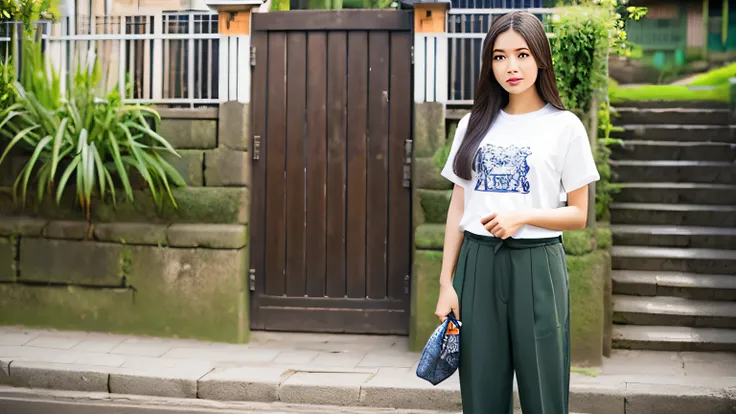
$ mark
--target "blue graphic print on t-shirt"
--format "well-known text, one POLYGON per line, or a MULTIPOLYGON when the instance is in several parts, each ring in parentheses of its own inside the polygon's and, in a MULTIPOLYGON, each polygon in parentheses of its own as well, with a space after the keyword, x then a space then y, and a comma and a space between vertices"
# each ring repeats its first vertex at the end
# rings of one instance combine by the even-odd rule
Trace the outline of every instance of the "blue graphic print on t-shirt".
POLYGON ((513 193, 529 194, 530 184, 527 177, 530 168, 527 162, 527 157, 532 154, 530 147, 520 147, 513 145, 503 147, 491 144, 487 144, 479 149, 476 156, 475 167, 478 177, 475 187, 475 191, 488 192, 513 193))

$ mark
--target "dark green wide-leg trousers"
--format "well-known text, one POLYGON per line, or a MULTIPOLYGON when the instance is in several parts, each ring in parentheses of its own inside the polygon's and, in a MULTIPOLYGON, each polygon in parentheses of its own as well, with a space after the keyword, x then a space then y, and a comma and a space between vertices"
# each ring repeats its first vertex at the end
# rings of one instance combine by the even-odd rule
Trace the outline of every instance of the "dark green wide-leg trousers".
POLYGON ((460 365, 459 369, 463 414, 504 414, 513 412, 512 374, 516 375, 523 414, 567 414, 569 389, 569 289, 564 250, 560 238, 536 239, 499 239, 466 233, 456 268, 453 285, 458 295, 462 326, 460 335, 460 365))

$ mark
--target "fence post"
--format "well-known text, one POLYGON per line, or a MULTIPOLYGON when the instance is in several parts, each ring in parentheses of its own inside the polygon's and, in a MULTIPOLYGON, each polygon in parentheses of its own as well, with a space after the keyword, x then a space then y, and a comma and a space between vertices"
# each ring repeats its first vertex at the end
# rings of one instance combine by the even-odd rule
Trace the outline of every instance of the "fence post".
POLYGON ((261 0, 210 0, 205 3, 218 11, 218 30, 221 35, 220 41, 219 84, 219 102, 235 101, 246 104, 250 102, 250 83, 251 65, 250 52, 251 12, 254 7, 260 6, 261 0))
MULTIPOLYGON (((419 228, 423 223, 424 212, 420 197, 427 189, 435 190, 439 189, 432 184, 442 180, 434 163, 433 158, 435 154, 446 143, 446 104, 448 96, 448 40, 446 36, 448 1, 442 0, 436 2, 426 3, 413 2, 415 36, 413 50, 414 77, 413 176, 413 211, 416 240, 423 231, 430 229, 419 228)), ((436 252, 425 250, 415 246, 412 269, 414 274, 411 280, 410 349, 420 351, 436 326, 434 308, 439 290, 437 286, 439 278, 441 263, 436 252)))
POLYGON ((154 37, 153 44, 153 52, 152 91, 152 98, 154 101, 161 100, 163 95, 163 78, 164 74, 163 65, 163 41, 162 37, 163 33, 163 15, 159 13, 153 16, 153 33, 154 37))

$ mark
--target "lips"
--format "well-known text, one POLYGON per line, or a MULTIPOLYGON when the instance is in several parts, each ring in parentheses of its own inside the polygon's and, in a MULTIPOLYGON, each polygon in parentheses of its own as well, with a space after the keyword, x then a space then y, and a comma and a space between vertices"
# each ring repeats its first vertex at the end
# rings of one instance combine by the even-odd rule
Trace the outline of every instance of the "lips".
POLYGON ((520 83, 523 79, 524 78, 509 78, 507 81, 507 83, 514 85, 516 85, 520 83))

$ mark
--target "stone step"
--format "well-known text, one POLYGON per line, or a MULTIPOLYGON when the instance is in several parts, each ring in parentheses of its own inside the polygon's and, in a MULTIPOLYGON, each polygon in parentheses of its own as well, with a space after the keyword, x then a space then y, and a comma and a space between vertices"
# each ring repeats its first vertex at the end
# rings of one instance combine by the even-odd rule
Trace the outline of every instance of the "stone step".
POLYGON ((616 182, 624 183, 645 181, 650 182, 679 182, 732 184, 736 183, 736 164, 729 162, 687 161, 652 160, 611 160, 611 164, 616 182))
POLYGON ((697 328, 674 326, 647 326, 625 325, 613 325, 613 347, 621 349, 632 349, 681 352, 736 352, 736 329, 697 328))
POLYGON ((736 228, 701 227, 695 226, 642 225, 611 225, 614 245, 633 245, 657 247, 686 247, 736 250, 736 228))
POLYGON ((736 206, 728 205, 673 204, 649 203, 617 203, 610 204, 611 218, 611 224, 673 225, 688 226, 729 227, 736 227, 736 206))
POLYGON ((691 248, 670 248, 639 246, 614 246, 611 251, 612 259, 612 269, 617 270, 639 270, 685 272, 708 274, 736 275, 736 250, 691 248))
POLYGON ((714 161, 733 162, 736 158, 736 143, 692 141, 669 141, 647 140, 625 140, 622 146, 612 146, 612 159, 617 160, 659 160, 682 161, 714 161))
POLYGON ((651 100, 649 101, 621 101, 614 105, 614 109, 623 108, 664 108, 662 109, 671 108, 695 108, 728 109, 728 102, 718 101, 707 101, 699 100, 683 101, 651 100))
POLYGON ((698 204, 736 205, 736 185, 695 183, 664 183, 620 183, 620 191, 615 196, 615 200, 619 202, 654 203, 662 203, 673 204, 677 203, 698 204))
POLYGON ((618 324, 690 327, 725 328, 729 329, 736 328, 736 303, 729 301, 717 301, 697 300, 675 297, 647 297, 613 294, 613 321, 618 324))
POLYGON ((722 125, 690 125, 668 124, 628 124, 616 123, 624 130, 611 132, 611 137, 620 138, 626 140, 652 140, 675 141, 726 142, 732 143, 736 141, 736 126, 722 125))
POLYGON ((617 108, 613 121, 618 124, 667 124, 690 125, 728 125, 730 120, 728 109, 686 108, 617 108))
POLYGON ((613 293, 618 294, 637 296, 666 296, 700 300, 736 301, 736 275, 712 275, 678 272, 650 271, 623 271, 619 270, 612 273, 613 287, 613 293))

